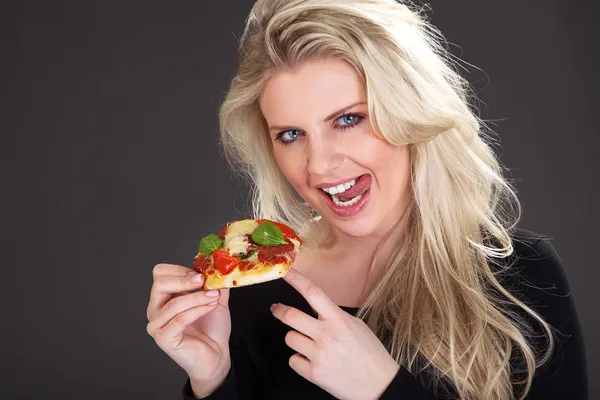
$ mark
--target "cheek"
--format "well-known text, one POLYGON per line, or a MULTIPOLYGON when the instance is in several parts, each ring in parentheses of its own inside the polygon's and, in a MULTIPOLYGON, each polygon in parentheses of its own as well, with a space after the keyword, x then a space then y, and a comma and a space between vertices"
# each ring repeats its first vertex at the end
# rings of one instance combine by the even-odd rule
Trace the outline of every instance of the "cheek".
MULTIPOLYGON (((298 152, 293 149, 284 148, 286 149, 274 149, 274 157, 280 169, 288 181, 298 190, 301 188, 305 175, 305 167, 302 163, 302 158, 298 152)), ((274 147, 278 147, 276 143, 274 147)))
POLYGON ((389 167, 389 163, 400 157, 399 152, 400 148, 390 144, 385 140, 377 136, 371 125, 367 125, 363 123, 358 134, 345 136, 346 142, 346 149, 352 157, 360 160, 362 165, 379 170, 383 168, 389 167))
POLYGON ((387 151, 389 154, 388 158, 391 163, 395 166, 394 170, 399 172, 403 175, 409 171, 410 165, 410 154, 408 146, 401 146, 399 147, 390 145, 386 143, 387 151))
POLYGON ((380 181, 380 185, 384 188, 394 188, 394 191, 401 191, 400 195, 404 194, 410 179, 410 153, 407 145, 399 147, 391 145, 383 140, 379 140, 380 143, 374 146, 372 150, 379 156, 372 159, 375 161, 373 168, 380 181))
POLYGON ((388 142, 373 135, 369 135, 366 140, 364 139, 354 145, 355 151, 358 154, 373 168, 379 170, 395 170, 399 167, 405 165, 409 155, 407 146, 400 146, 400 147, 389 144, 388 142))
POLYGON ((390 177, 395 183, 395 187, 400 197, 410 195, 411 164, 410 157, 410 152, 408 146, 403 146, 399 148, 395 148, 390 157, 390 165, 394 165, 396 167, 391 169, 390 173, 390 177))

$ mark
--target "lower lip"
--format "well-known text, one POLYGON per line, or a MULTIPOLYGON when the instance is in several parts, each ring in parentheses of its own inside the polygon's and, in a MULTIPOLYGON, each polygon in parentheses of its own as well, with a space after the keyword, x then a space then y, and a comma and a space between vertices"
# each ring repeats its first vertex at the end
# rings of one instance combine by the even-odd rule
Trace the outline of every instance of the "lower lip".
POLYGON ((339 216, 348 217, 353 216, 357 214, 364 209, 370 197, 370 188, 363 193, 361 198, 356 204, 349 206, 339 206, 332 201, 332 200, 323 190, 319 189, 325 199, 325 201, 334 214, 339 216))

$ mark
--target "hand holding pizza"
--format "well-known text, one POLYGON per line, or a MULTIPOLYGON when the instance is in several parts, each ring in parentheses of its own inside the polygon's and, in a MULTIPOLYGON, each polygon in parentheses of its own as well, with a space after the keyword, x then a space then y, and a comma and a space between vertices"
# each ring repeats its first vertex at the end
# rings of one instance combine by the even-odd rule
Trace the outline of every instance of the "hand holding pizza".
POLYGON ((147 310, 148 325, 147 330, 159 347, 187 372, 192 382, 204 382, 204 387, 217 386, 226 377, 231 365, 228 342, 231 331, 231 320, 228 306, 229 289, 207 291, 201 290, 205 280, 203 275, 191 271, 187 267, 168 264, 157 264, 153 270, 154 281, 147 310))
POLYGON ((307 380, 319 386, 337 398, 344 399, 375 399, 379 397, 397 373, 399 366, 376 336, 363 321, 347 313, 335 304, 321 289, 299 272, 292 268, 283 278, 303 296, 318 315, 318 320, 295 308, 280 304, 272 305, 272 312, 274 316, 294 329, 288 332, 285 338, 286 345, 298 352, 289 359, 290 367, 307 380))
POLYGON ((216 389, 225 378, 231 366, 229 339, 231 332, 231 315, 228 307, 230 288, 245 286, 282 278, 293 264, 303 240, 289 227, 276 221, 247 219, 228 223, 218 234, 211 234, 202 238, 191 270, 183 266, 164 264, 156 265, 153 271, 154 280, 147 312, 148 323, 147 330, 161 348, 188 373, 193 387, 202 388, 195 394, 203 398, 216 389))

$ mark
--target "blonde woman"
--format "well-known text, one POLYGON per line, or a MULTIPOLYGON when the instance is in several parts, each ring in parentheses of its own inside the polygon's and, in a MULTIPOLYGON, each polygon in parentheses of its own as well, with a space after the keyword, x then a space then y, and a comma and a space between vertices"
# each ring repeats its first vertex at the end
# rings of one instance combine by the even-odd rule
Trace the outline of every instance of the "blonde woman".
POLYGON ((208 292, 202 291, 203 277, 182 266, 157 264, 148 309, 148 331, 160 347, 190 375, 183 390, 183 399, 444 399, 587 399, 586 362, 579 322, 563 266, 548 238, 516 227, 520 214, 519 203, 490 147, 486 128, 471 109, 469 86, 446 51, 441 37, 419 10, 391 0, 260 0, 254 5, 240 42, 240 66, 220 111, 221 142, 229 161, 253 183, 254 218, 269 218, 292 225, 306 240, 293 269, 282 279, 251 286, 208 292))

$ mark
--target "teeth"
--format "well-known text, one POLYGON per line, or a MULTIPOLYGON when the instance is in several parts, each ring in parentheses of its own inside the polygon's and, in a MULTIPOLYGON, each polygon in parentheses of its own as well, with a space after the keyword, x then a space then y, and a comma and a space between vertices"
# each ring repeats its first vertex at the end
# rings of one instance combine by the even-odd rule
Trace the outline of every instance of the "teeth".
POLYGON ((339 185, 327 188, 321 188, 327 193, 333 195, 344 192, 351 187, 355 185, 356 181, 357 180, 352 180, 343 184, 339 184, 339 185))
POLYGON ((361 198, 363 194, 360 194, 350 200, 343 202, 340 201, 337 195, 333 195, 331 196, 333 201, 336 205, 345 207, 353 205, 357 203, 361 198))

